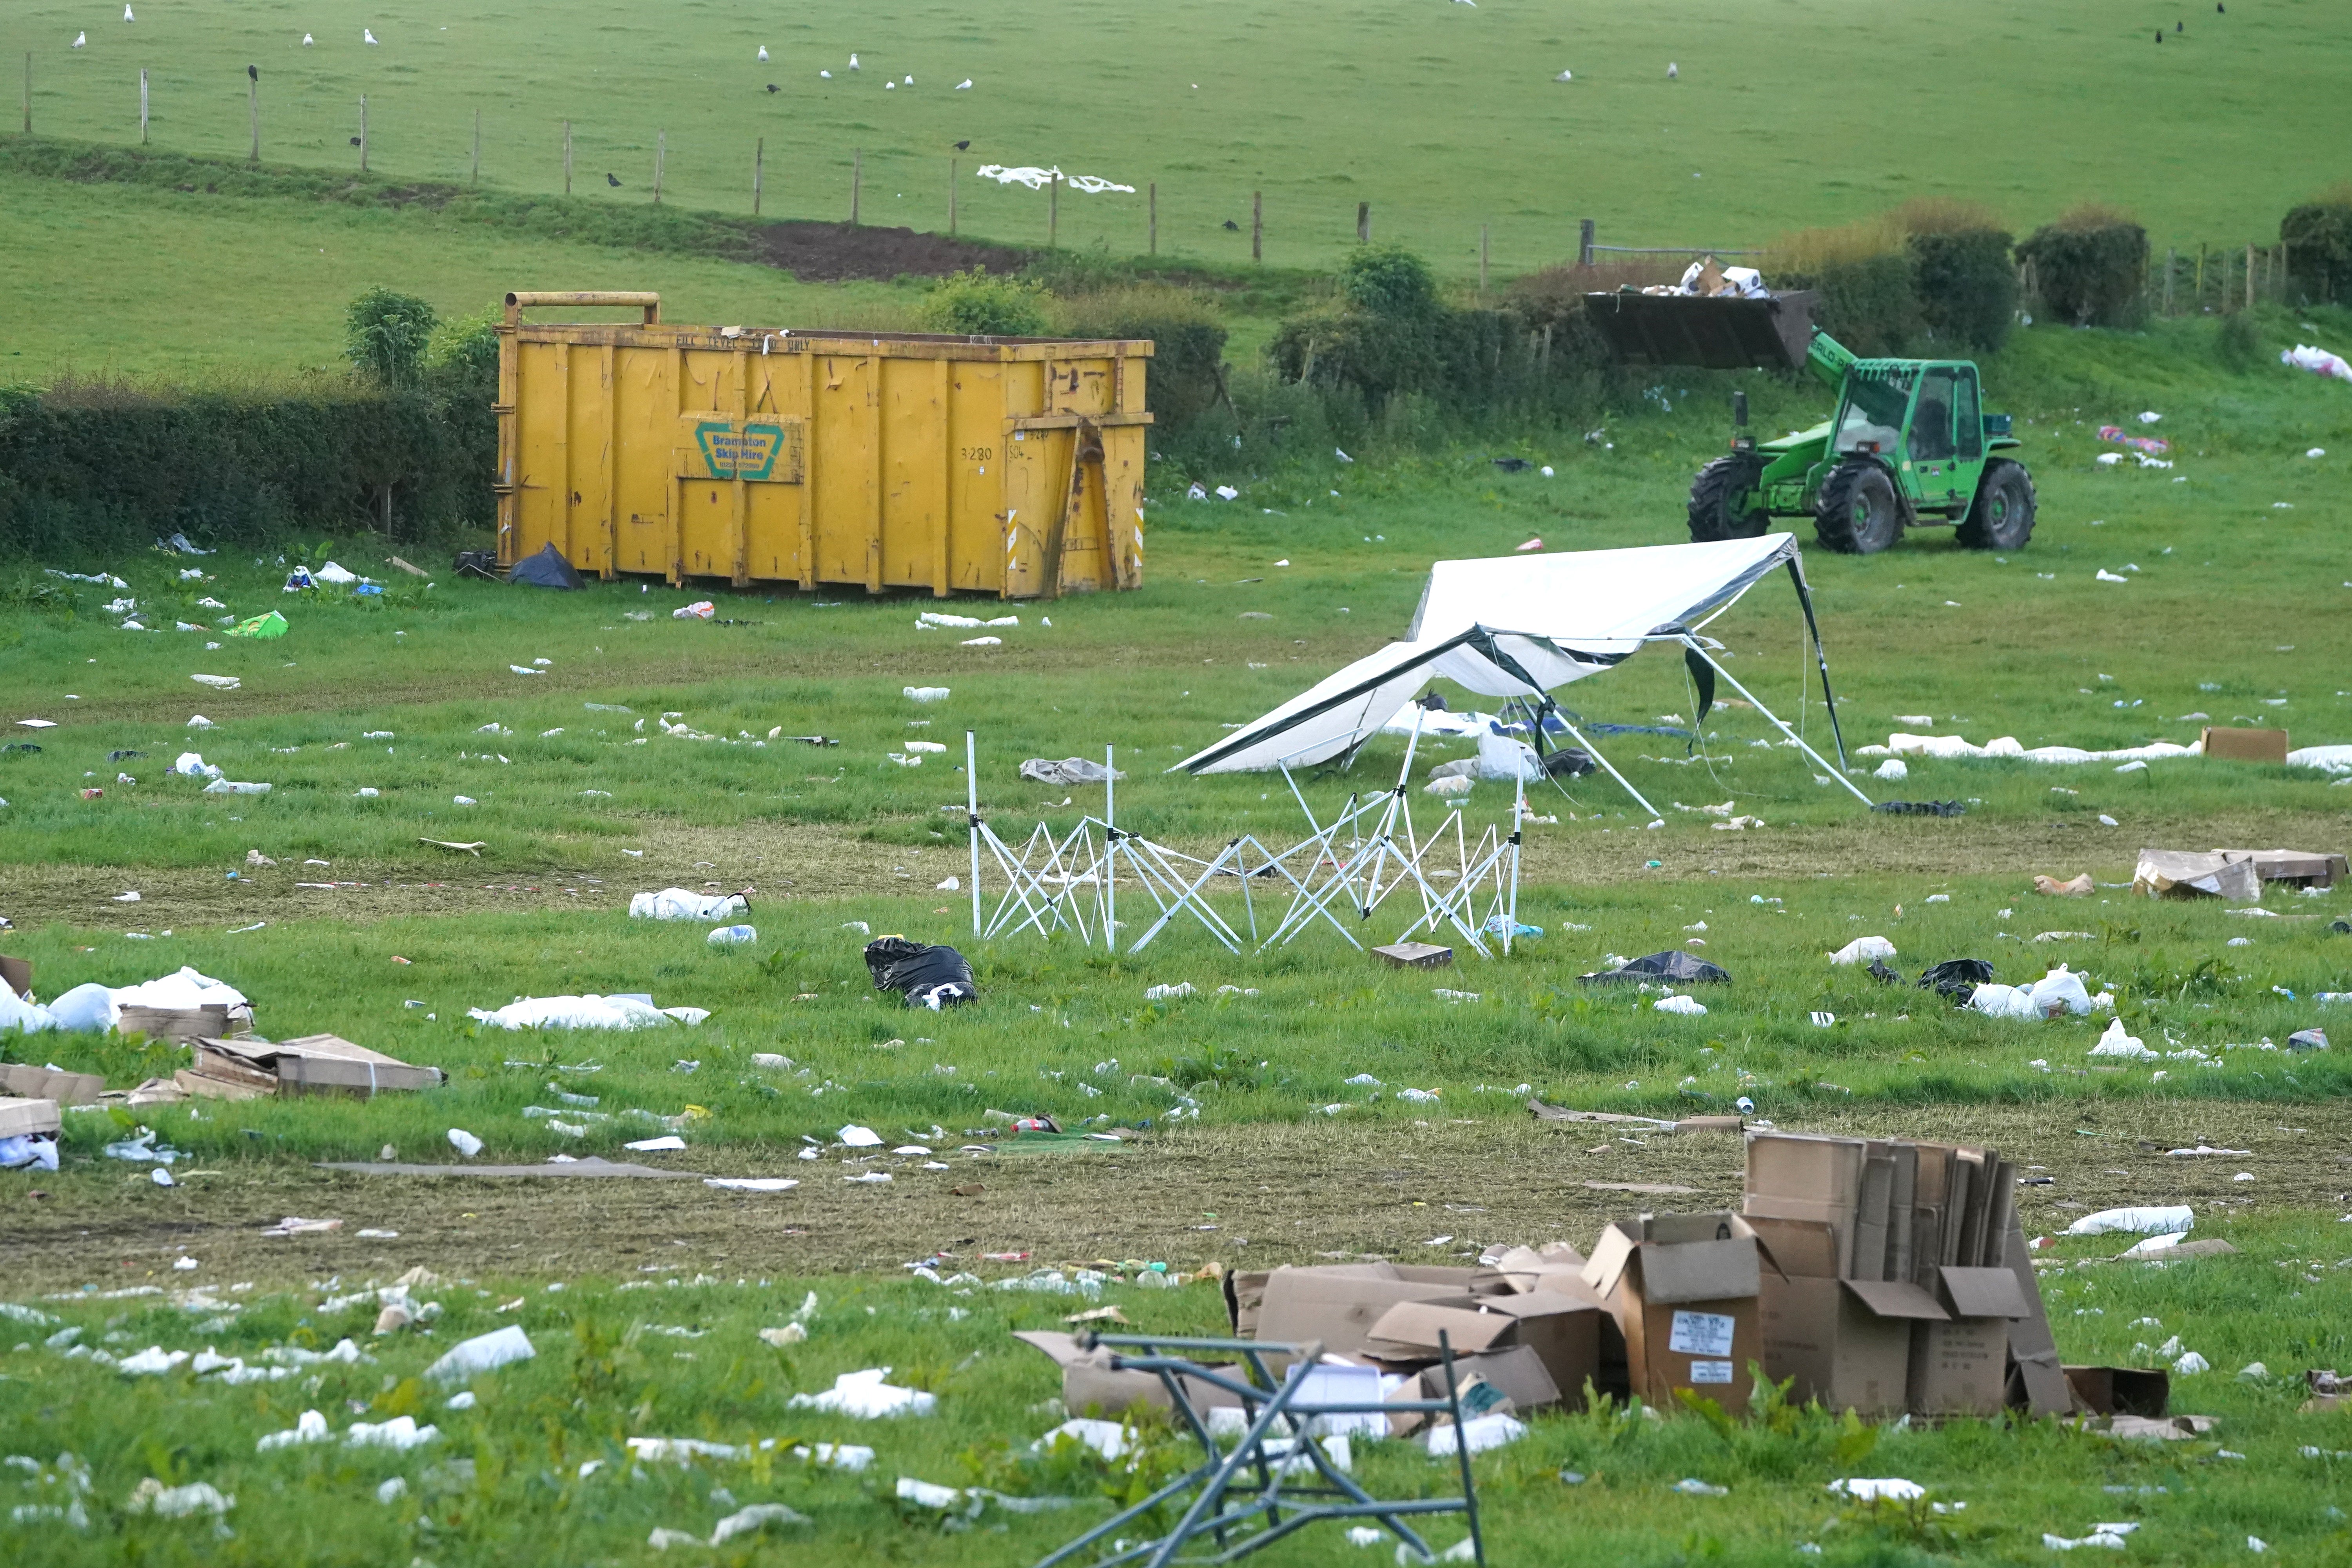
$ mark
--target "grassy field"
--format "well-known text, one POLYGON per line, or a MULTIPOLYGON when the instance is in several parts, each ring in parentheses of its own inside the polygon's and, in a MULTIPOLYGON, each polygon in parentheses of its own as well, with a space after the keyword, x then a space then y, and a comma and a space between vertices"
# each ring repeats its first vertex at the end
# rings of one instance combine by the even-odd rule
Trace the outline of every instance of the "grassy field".
POLYGON ((1579 217, 1598 218, 1605 243, 1742 246, 1794 227, 1866 216, 1918 195, 1979 198, 2028 228, 2086 197, 2140 208, 2159 247, 2274 238, 2278 214, 2342 171, 2316 155, 2352 136, 2352 112, 2334 91, 2348 47, 2317 0, 2287 0, 2191 16, 2106 3, 2061 14, 2011 0, 1952 18, 1915 5, 1886 11, 1837 0, 1717 0, 1657 15, 1525 5, 1221 5, 1188 10, 1182 25, 1055 1, 1002 28, 919 0, 776 17, 740 0, 710 0, 656 14, 608 0, 568 5, 558 26, 531 6, 157 0, 131 25, 89 4, 25 0, 0 17, 0 58, 34 54, 33 122, 45 134, 135 142, 138 71, 148 68, 156 146, 241 157, 248 145, 246 67, 258 66, 264 155, 274 160, 356 167, 360 97, 369 99, 369 166, 413 180, 469 178, 478 111, 485 180, 521 191, 562 188, 561 121, 574 124, 575 190, 632 204, 650 199, 656 135, 666 135, 665 202, 748 210, 754 141, 766 139, 768 213, 845 219, 853 151, 863 150, 865 221, 945 227, 949 157, 961 157, 961 221, 965 232, 1031 245, 1046 237, 1045 196, 975 179, 978 163, 1052 165, 1137 186, 1137 195, 1064 196, 1061 242, 1139 254, 1146 245, 1145 184, 1160 184, 1161 249, 1225 265, 1247 259, 1253 192, 1264 192, 1269 263, 1328 266, 1353 238, 1356 204, 1370 201, 1378 235, 1423 249, 1456 278, 1475 273, 1482 224, 1506 272, 1553 260, 1572 248, 1579 217))

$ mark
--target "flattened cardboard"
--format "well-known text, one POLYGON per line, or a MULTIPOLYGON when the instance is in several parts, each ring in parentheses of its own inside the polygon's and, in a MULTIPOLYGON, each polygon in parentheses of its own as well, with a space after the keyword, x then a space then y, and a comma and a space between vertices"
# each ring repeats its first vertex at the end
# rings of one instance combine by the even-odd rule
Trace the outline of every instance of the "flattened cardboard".
POLYGON ((2067 1414, 2075 1403, 2063 1371, 2028 1244, 2012 1201, 2004 1234, 2003 1264, 2010 1270, 2029 1310, 2026 1315, 2008 1321, 2010 1358, 2009 1404, 2025 1408, 2035 1416, 2067 1414))
POLYGON ((2031 1310, 2016 1276, 2007 1268, 1977 1268, 1948 1267, 1939 1270, 1942 1292, 1955 1318, 1993 1318, 2007 1320, 2027 1317, 2031 1310))
POLYGON ((2279 729, 2254 729, 2207 726, 2201 731, 2200 750, 2207 759, 2270 763, 2284 765, 2289 751, 2289 731, 2279 729))
POLYGON ((331 1035, 317 1035, 277 1042, 251 1039, 203 1038, 195 1043, 194 1071, 234 1083, 249 1079, 264 1091, 292 1095, 335 1093, 371 1098, 375 1092, 420 1089, 438 1086, 445 1079, 439 1068, 414 1066, 331 1035))
POLYGON ((58 1132, 62 1127, 58 1104, 49 1099, 0 1098, 0 1138, 58 1132))
MULTIPOLYGON (((1535 1348, 1522 1344, 1454 1359, 1457 1387, 1476 1375, 1507 1395, 1517 1411, 1522 1413, 1559 1405, 1563 1391, 1535 1348)), ((1421 1378, 1425 1398, 1445 1398, 1444 1372, 1441 1366, 1425 1369, 1421 1378)))
POLYGON ((1433 1300, 1466 1293, 1480 1271, 1454 1268, 1412 1268, 1383 1263, 1328 1268, 1286 1268, 1276 1269, 1266 1280, 1251 1338, 1276 1342, 1319 1342, 1326 1351, 1349 1356, 1363 1352, 1371 1328, 1390 1308, 1401 1302, 1433 1300))
POLYGON ((1578 1391, 1599 1373, 1599 1326, 1603 1309, 1579 1283, 1574 1296, 1551 1290, 1497 1296, 1449 1298, 1438 1300, 1401 1303, 1389 1309, 1370 1331, 1367 1352, 1386 1361, 1427 1361, 1439 1356, 1437 1332, 1445 1330, 1457 1356, 1524 1346, 1537 1355, 1558 1389, 1578 1391))
POLYGON ((2168 1413, 2169 1377, 2165 1370, 2069 1364, 2062 1367, 2066 1384, 2084 1408, 2101 1415, 2127 1415, 2153 1418, 2164 1418, 2168 1413))
POLYGON ((0 1064, 0 1094, 22 1098, 52 1100, 62 1107, 95 1103, 106 1087, 101 1075, 53 1070, 26 1064, 0 1064))
POLYGON ((192 1045, 198 1038, 240 1036, 250 1033, 254 1024, 249 1007, 210 1005, 193 1008, 156 1008, 133 1005, 121 1006, 118 1027, 123 1035, 140 1034, 150 1039, 192 1045))
MULTIPOLYGON (((1110 1369, 1111 1351, 1099 1345, 1091 1351, 1079 1349, 1076 1336, 1055 1331, 1015 1331, 1013 1337, 1043 1352, 1064 1371, 1063 1405, 1073 1416, 1097 1414, 1109 1417, 1139 1404, 1167 1410, 1174 1406, 1158 1373, 1110 1369)), ((1182 1379, 1188 1400, 1197 1411, 1219 1405, 1240 1406, 1239 1397, 1193 1377, 1182 1379)))
POLYGON ((1406 942, 1373 948, 1371 952, 1395 968, 1433 969, 1451 966, 1454 958, 1453 948, 1416 942, 1406 942))
POLYGON ((2273 848, 2267 850, 2221 849, 2215 852, 2231 860, 2247 859, 2253 864, 2258 878, 2263 882, 2279 881, 2300 887, 2329 888, 2348 874, 2347 860, 2344 854, 2273 848))
POLYGON ((1441 1352, 1439 1335, 1444 1333, 1456 1354, 1475 1353, 1518 1342, 1518 1321, 1504 1313, 1480 1311, 1466 1300, 1402 1301, 1389 1308, 1367 1332, 1363 1347, 1366 1353, 1386 1361, 1418 1361, 1437 1358, 1441 1352))
POLYGON ((2144 896, 2184 898, 2217 896, 2231 901, 2254 901, 2261 898, 2261 878, 2252 860, 2233 860, 2221 852, 2205 853, 2142 848, 2137 863, 2131 890, 2144 896))

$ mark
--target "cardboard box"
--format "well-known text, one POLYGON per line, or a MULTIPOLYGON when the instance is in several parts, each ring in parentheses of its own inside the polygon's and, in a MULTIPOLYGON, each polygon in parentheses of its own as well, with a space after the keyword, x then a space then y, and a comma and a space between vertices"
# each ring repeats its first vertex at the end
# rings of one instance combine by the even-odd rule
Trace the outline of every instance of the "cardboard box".
POLYGON ((263 1094, 301 1095, 329 1093, 370 1098, 376 1092, 427 1089, 445 1081, 441 1069, 407 1064, 331 1035, 316 1035, 275 1043, 258 1039, 201 1038, 194 1043, 192 1068, 179 1076, 192 1093, 222 1092, 186 1081, 192 1077, 231 1087, 226 1097, 242 1098, 233 1090, 238 1086, 263 1094))
POLYGON ((1454 955, 1453 948, 1418 942, 1405 942, 1370 949, 1372 952, 1394 968, 1432 969, 1452 966, 1454 955))
MULTIPOLYGON (((1775 1132, 1749 1135, 1742 1207, 1745 1215, 1827 1225, 1835 1235, 1838 1260, 1834 1273, 1841 1278, 1853 1275, 1858 1226, 1870 1144, 1856 1139, 1775 1132)), ((1883 1247, 1884 1225, 1877 1231, 1883 1247)))
POLYGON ((2285 730, 2230 728, 2209 726, 2202 729, 2200 748, 2206 758, 2284 764, 2289 749, 2289 734, 2285 730))
POLYGON ((2011 1321, 2029 1314, 2015 1276, 2007 1268, 1954 1267, 1938 1269, 1942 1300, 1951 1316, 1948 1321, 1922 1321, 1915 1327, 1911 1350, 1910 1398, 1912 1412, 1923 1415, 1995 1415, 2005 1405, 2009 1381, 2009 1335, 2011 1321))
POLYGON ((2267 850, 2221 849, 2215 852, 2228 859, 2251 861, 2261 882, 2283 882, 2298 887, 2329 888, 2347 875, 2347 858, 2341 854, 2273 848, 2267 850))
POLYGON ((1604 1230, 1583 1273, 1584 1282, 1605 1301, 1624 1341, 1629 1392, 1655 1405, 1668 1405, 1677 1389, 1689 1389, 1729 1409, 1744 1409, 1753 1387, 1748 1367, 1762 1357, 1758 1302, 1761 1271, 1767 1261, 1755 1231, 1738 1215, 1723 1211, 1691 1215, 1645 1215, 1636 1221, 1616 1223, 1604 1230))
POLYGON ((2064 1365, 2062 1371, 2067 1384, 2081 1406, 2098 1415, 2127 1415, 2161 1419, 2168 1413, 2169 1374, 2164 1370, 2080 1365, 2064 1365))
POLYGON ((1423 1268, 1384 1263, 1276 1269, 1266 1279, 1249 1337, 1264 1342, 1320 1344, 1326 1352, 1350 1355, 1365 1352, 1370 1330, 1389 1309, 1402 1302, 1434 1300, 1476 1293, 1482 1284, 1489 1294, 1507 1289, 1498 1272, 1489 1269, 1423 1268))
POLYGON ((1831 1410, 1851 1409, 1872 1417, 1908 1410, 1909 1367, 1914 1322, 1942 1321, 1949 1316, 1927 1290, 1908 1281, 1840 1279, 1834 1274, 1836 1251, 1832 1228, 1821 1223, 1758 1217, 1751 1222, 1777 1267, 1760 1271, 1759 1312, 1763 1366, 1770 1378, 1795 1380, 1791 1399, 1817 1398, 1831 1410))
POLYGON ((234 1037, 250 1033, 254 1023, 249 1007, 242 1005, 232 1008, 222 1004, 192 1008, 160 1008, 127 1005, 121 1007, 118 1027, 123 1035, 138 1034, 151 1040, 193 1045, 199 1038, 234 1037))
MULTIPOLYGON (((1070 1415, 1100 1415, 1108 1418, 1139 1404, 1167 1410, 1174 1405, 1159 1373, 1110 1369, 1112 1352, 1106 1347, 1081 1350, 1075 1335, 1056 1331, 1019 1331, 1013 1336, 1045 1352, 1063 1370, 1063 1405, 1070 1415)), ((1239 1397, 1194 1377, 1181 1380, 1189 1401, 1196 1410, 1241 1405, 1239 1397)))
POLYGON ((1580 1394, 1586 1381, 1597 1377, 1600 1304, 1586 1294, 1580 1284, 1577 1297, 1549 1291, 1402 1302, 1390 1308, 1371 1328, 1365 1350, 1384 1362, 1431 1361, 1440 1356, 1438 1335, 1443 1331, 1457 1358, 1523 1347, 1537 1356, 1556 1393, 1580 1394))
POLYGON ((57 1134, 61 1129, 60 1110, 57 1102, 47 1099, 0 1098, 0 1139, 34 1134, 57 1134))
POLYGON ((106 1087, 101 1075, 54 1070, 25 1064, 0 1064, 0 1095, 55 1100, 60 1107, 95 1103, 106 1087))

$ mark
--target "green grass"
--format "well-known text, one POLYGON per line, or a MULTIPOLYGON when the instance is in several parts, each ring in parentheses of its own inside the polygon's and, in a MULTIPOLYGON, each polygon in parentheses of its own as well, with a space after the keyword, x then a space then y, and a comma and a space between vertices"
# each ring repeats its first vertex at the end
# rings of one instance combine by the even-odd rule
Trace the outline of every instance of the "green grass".
MULTIPOLYGON (((1868 216, 1919 194, 1980 198, 2028 228, 2080 198, 2139 207, 2161 247, 2273 237, 2279 214, 2337 171, 2277 151, 2343 145, 2352 116, 2333 91, 2347 47, 2313 0, 2188 16, 2197 25, 2155 47, 2150 29, 2174 21, 2109 7, 2061 15, 2011 0, 1954 19, 1914 6, 1857 24, 1847 5, 1727 0, 1664 13, 1554 15, 1531 7, 1339 4, 1122 14, 1056 0, 999 29, 950 7, 899 1, 836 15, 778 17, 736 0, 652 12, 606 0, 568 7, 559 26, 529 7, 454 14, 410 0, 252 7, 209 0, 161 8, 131 26, 60 0, 27 0, 0 20, 0 58, 36 55, 33 114, 42 134, 135 141, 138 70, 151 69, 155 146, 239 157, 247 149, 247 65, 259 66, 264 153, 274 160, 355 168, 359 97, 369 98, 371 168, 402 179, 467 179, 476 110, 482 114, 484 178, 520 191, 561 188, 561 121, 574 124, 576 189, 626 205, 649 199, 656 132, 667 133, 666 203, 747 211, 754 139, 766 138, 770 213, 845 218, 852 150, 864 150, 866 221, 945 228, 948 157, 967 139, 960 214, 965 232, 1029 245, 1045 238, 1045 197, 974 179, 977 163, 1049 164, 1160 189, 1161 249, 1223 265, 1247 261, 1252 192, 1264 191, 1269 263, 1327 266, 1353 238, 1356 203, 1370 201, 1377 234, 1425 250, 1454 277, 1475 273, 1481 224, 1507 271, 1551 261, 1572 248, 1578 217, 1597 217, 1604 243, 1746 246, 1786 228, 1868 216)), ((1061 243, 1143 251, 1141 194, 1063 198, 1061 243)))
MULTIPOLYGON (((62 1506, 77 1495, 59 1452, 88 1466, 87 1531, 37 1521, 0 1527, 47 1563, 248 1562, 502 1563, 651 1561, 655 1528, 704 1532, 740 1505, 780 1500, 813 1521, 737 1541, 717 1561, 1026 1563, 1107 1515, 1135 1476, 1078 1454, 1031 1455, 1028 1444, 1060 1421, 1055 1371, 1008 1331, 1054 1327, 1087 1300, 920 1283, 714 1276, 688 1252, 621 1285, 609 1274, 443 1279, 415 1290, 445 1309, 431 1329, 372 1339, 375 1300, 349 1301, 362 1281, 327 1278, 291 1291, 201 1272, 167 1277, 200 1296, 89 1292, 30 1303, 46 1319, 1 1331, 0 1420, 40 1467, 0 1474, 0 1502, 62 1506), (269 1346, 324 1349, 348 1335, 373 1359, 235 1388, 178 1372, 135 1379, 42 1346, 67 1328, 118 1358, 152 1345, 259 1360, 269 1346), (872 1365, 939 1395, 935 1416, 867 1422, 786 1409, 786 1396, 872 1365), (518 1321, 538 1350, 530 1362, 470 1381, 474 1407, 456 1412, 419 1373, 451 1342, 518 1321), (1077 1500, 1067 1510, 1025 1516, 990 1507, 965 1530, 892 1498, 898 1477, 1077 1500), (334 1428, 409 1414, 440 1437, 404 1456, 325 1445, 255 1452, 311 1408, 334 1428), (144 1479, 208 1482, 237 1501, 222 1523, 138 1517, 122 1505, 144 1479), (625 1438, 692 1437, 751 1447, 748 1459, 635 1463, 625 1438), (859 1443, 877 1451, 863 1476, 816 1469, 786 1455, 809 1441, 859 1443), (813 1290, 806 1342, 771 1348, 755 1331, 783 1324, 813 1290), (406 1491, 380 1502, 377 1489, 397 1476, 406 1491)), ((1600 1559, 1639 1563, 1786 1563, 1816 1542, 1826 1563, 2041 1562, 2043 1531, 2079 1537, 2096 1521, 2138 1521, 2132 1552, 2178 1563, 2242 1561, 2252 1534, 2294 1562, 2345 1561, 2341 1459, 2304 1456, 2352 1447, 2352 1415, 2296 1415, 2302 1363, 2342 1363, 2347 1275, 2331 1265, 2342 1238, 2320 1217, 2281 1217, 2231 1227, 2242 1254, 2164 1268, 2063 1267, 2045 1287, 2062 1354, 2069 1361, 2131 1359, 2134 1346, 2178 1332, 2217 1370, 2176 1383, 2176 1405, 2222 1418, 2197 1442, 2126 1444, 2042 1425, 1954 1420, 1932 1427, 1855 1426, 1794 1411, 1720 1435, 1701 1419, 1636 1411, 1538 1415, 1528 1437, 1475 1463, 1490 1562, 1553 1562, 1565 1531, 1600 1559), (1823 1487, 1855 1475, 1911 1478, 1959 1511, 1841 1509, 1823 1487), (1677 1495, 1685 1477, 1728 1489, 1722 1498, 1677 1495), (2258 1358, 2274 1376, 2232 1376, 2258 1358)), ((1224 1316, 1213 1284, 1150 1291, 1114 1284, 1103 1294, 1148 1332, 1223 1332, 1224 1316)), ((1358 1473, 1380 1497, 1437 1494, 1453 1476, 1409 1443, 1357 1444, 1358 1473)), ((1365 1561, 1330 1528, 1308 1531, 1269 1559, 1293 1564, 1365 1561)), ((1190 1449, 1149 1419, 1139 1424, 1144 1476, 1179 1468, 1190 1449)), ((1462 1535, 1454 1520, 1432 1531, 1440 1547, 1462 1535)), ((2061 1259, 2105 1250, 2070 1243, 2061 1259)))

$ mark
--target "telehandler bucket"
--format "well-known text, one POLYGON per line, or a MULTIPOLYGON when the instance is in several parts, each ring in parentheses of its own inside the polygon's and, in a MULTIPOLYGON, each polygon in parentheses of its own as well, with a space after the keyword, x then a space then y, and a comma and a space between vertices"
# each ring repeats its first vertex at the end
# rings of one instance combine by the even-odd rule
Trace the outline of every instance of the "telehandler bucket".
POLYGON ((1627 363, 1716 369, 1769 368, 1792 369, 1806 366, 1811 336, 1812 292, 1796 291, 1768 299, 1650 294, 1627 289, 1585 295, 1590 318, 1617 355, 1627 363))

